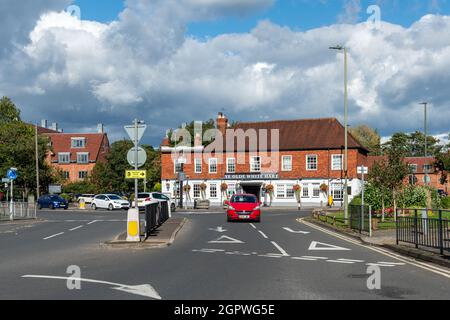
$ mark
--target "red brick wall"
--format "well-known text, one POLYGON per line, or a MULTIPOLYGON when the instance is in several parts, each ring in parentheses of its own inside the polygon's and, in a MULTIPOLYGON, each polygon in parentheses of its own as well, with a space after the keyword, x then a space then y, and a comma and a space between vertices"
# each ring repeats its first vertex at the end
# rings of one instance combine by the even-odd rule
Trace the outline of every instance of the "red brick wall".
MULTIPOLYGON (((316 178, 332 178, 337 179, 344 176, 344 172, 339 170, 335 171, 331 170, 331 158, 334 154, 339 155, 343 151, 339 150, 300 151, 285 151, 272 154, 257 154, 262 157, 262 172, 279 173, 281 179, 316 178), (309 154, 318 156, 318 170, 309 172, 306 168, 306 158, 309 154), (282 156, 291 155, 293 170, 288 172, 282 171, 282 156), (279 161, 278 166, 274 170, 270 170, 271 163, 269 159, 273 158, 279 161)), ((209 165, 207 160, 203 159, 202 174, 195 173, 194 162, 194 155, 191 153, 191 162, 184 165, 184 171, 189 178, 199 180, 222 179, 226 173, 226 158, 236 158, 236 173, 250 173, 250 154, 246 153, 244 158, 245 164, 238 164, 238 156, 231 154, 224 155, 220 154, 213 156, 219 160, 218 174, 209 174, 209 165)), ((163 153, 161 157, 162 165, 162 180, 172 180, 176 178, 174 171, 174 165, 171 153, 163 153)), ((357 178, 357 166, 364 162, 366 157, 357 150, 349 150, 349 163, 348 165, 350 178, 357 178)), ((190 155, 185 155, 188 159, 190 155)), ((199 157, 204 155, 198 154, 199 157)))

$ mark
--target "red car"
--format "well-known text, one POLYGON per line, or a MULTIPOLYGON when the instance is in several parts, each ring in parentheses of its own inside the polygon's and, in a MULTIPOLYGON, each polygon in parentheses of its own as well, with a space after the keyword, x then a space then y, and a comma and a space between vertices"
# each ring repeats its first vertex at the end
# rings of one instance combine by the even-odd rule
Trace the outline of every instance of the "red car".
POLYGON ((228 222, 237 221, 250 221, 261 222, 261 203, 255 195, 245 194, 241 194, 239 195, 234 195, 229 201, 225 201, 228 206, 227 212, 228 222))

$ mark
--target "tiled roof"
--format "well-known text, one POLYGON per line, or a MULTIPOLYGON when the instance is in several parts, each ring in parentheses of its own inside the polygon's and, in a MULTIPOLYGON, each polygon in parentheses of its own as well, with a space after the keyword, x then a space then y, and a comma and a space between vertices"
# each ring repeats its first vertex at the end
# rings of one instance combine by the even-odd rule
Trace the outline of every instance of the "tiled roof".
POLYGON ((53 152, 52 157, 52 161, 58 161, 58 153, 71 153, 71 161, 77 161, 77 153, 89 152, 89 162, 97 162, 100 158, 104 157, 107 150, 101 150, 103 145, 104 139, 108 139, 106 133, 84 134, 51 133, 46 135, 50 137, 52 144, 53 152), (71 142, 72 138, 86 138, 86 143, 85 148, 72 148, 71 142))

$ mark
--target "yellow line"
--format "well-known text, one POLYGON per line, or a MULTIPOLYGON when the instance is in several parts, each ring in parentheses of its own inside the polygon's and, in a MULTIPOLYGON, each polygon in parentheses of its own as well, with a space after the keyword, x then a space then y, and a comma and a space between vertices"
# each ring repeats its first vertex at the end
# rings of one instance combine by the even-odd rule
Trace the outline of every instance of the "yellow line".
POLYGON ((311 223, 304 221, 304 217, 296 220, 312 228, 328 234, 340 239, 348 242, 371 250, 392 258, 417 267, 440 275, 449 279, 450 279, 450 271, 441 268, 425 263, 419 262, 415 260, 393 253, 384 249, 372 247, 367 245, 365 245, 360 242, 337 233, 315 225, 311 223))

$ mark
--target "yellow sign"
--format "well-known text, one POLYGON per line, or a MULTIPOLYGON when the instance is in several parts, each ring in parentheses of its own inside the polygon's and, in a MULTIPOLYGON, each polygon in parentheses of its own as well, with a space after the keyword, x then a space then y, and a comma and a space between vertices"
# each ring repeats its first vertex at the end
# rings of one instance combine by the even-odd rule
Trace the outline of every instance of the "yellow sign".
POLYGON ((146 179, 147 177, 147 172, 144 170, 140 170, 136 171, 128 170, 130 171, 126 171, 126 179, 146 179))

